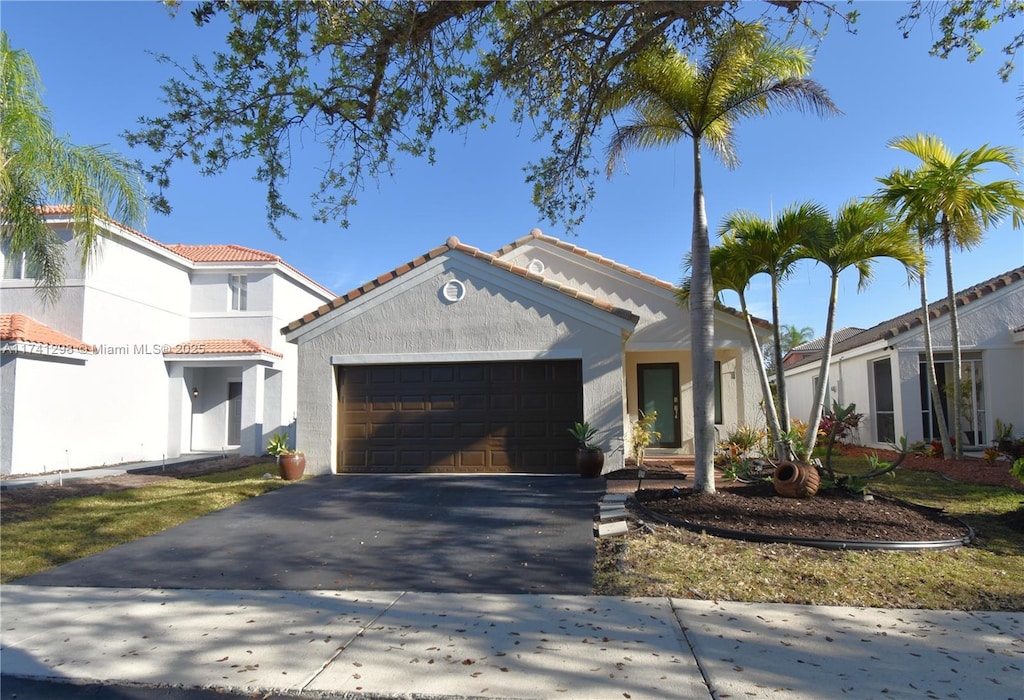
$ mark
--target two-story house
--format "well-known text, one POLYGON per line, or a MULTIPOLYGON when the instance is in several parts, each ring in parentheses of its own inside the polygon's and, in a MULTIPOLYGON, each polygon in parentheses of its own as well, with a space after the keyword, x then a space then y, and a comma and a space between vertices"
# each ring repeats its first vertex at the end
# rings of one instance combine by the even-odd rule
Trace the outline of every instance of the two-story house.
POLYGON ((233 451, 243 454, 262 454, 269 433, 292 429, 295 420, 297 352, 279 333, 279 327, 336 296, 274 255, 236 245, 166 245, 113 221, 102 221, 104 231, 91 264, 82 269, 67 207, 47 207, 44 212, 48 222, 67 244, 68 276, 58 302, 47 306, 39 297, 30 267, 22 257, 3 254, 3 279, 0 285, 0 473, 28 473, 176 457, 184 453, 233 451))

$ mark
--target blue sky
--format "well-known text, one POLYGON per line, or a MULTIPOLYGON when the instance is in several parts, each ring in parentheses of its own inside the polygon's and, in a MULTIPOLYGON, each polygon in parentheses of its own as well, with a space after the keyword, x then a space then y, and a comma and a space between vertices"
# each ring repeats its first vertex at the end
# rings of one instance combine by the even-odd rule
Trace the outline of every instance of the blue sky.
MULTIPOLYGON (((688 141, 668 150, 629 154, 626 170, 598 183, 597 197, 585 223, 571 236, 543 221, 532 205, 522 169, 529 159, 544 155, 515 124, 440 139, 436 165, 409 159, 400 161, 394 176, 364 190, 346 228, 312 222, 309 196, 316 187, 319 152, 310 141, 288 185, 291 204, 304 218, 283 224, 286 241, 278 240, 265 224, 263 186, 251 179, 255 163, 237 163, 224 176, 202 177, 188 163, 175 167, 170 195, 172 215, 150 214, 144 231, 164 243, 235 243, 274 252, 339 295, 455 237, 490 252, 536 228, 676 284, 691 232, 692 165, 688 141)), ((896 25, 905 3, 861 2, 857 36, 836 25, 818 49, 813 77, 825 86, 845 115, 826 119, 793 112, 739 124, 739 169, 729 171, 708 156, 704 173, 709 220, 714 230, 725 215, 740 208, 765 216, 797 201, 816 200, 833 211, 845 201, 874 192, 877 178, 900 166, 915 166, 914 158, 886 148, 889 139, 919 132, 935 133, 954 151, 990 144, 1021 148, 1023 140, 1016 118, 1021 67, 1009 84, 999 81, 1000 49, 1017 26, 1000 26, 983 37, 986 54, 970 65, 961 54, 944 61, 927 55, 934 36, 925 22, 905 41, 896 25)), ((158 2, 52 2, 1 0, 0 22, 15 48, 28 50, 38 66, 56 129, 77 144, 102 144, 150 162, 154 156, 145 150, 130 152, 119 134, 135 126, 138 116, 161 114, 160 86, 173 70, 147 53, 165 53, 184 62, 220 46, 217 32, 195 28, 186 8, 173 20, 158 2)), ((837 325, 867 327, 918 306, 918 288, 909 288, 898 264, 881 262, 873 286, 858 294, 853 273, 842 276, 837 325)), ((957 289, 1024 264, 1024 235, 1006 225, 987 232, 985 245, 953 258, 957 289)), ((824 332, 828 279, 824 269, 804 263, 782 291, 782 322, 824 332)), ((755 314, 771 318, 766 277, 751 287, 747 297, 755 314)), ((944 289, 944 275, 937 264, 928 280, 932 299, 944 289)), ((1012 177, 1006 170, 991 172, 991 179, 1012 177)))

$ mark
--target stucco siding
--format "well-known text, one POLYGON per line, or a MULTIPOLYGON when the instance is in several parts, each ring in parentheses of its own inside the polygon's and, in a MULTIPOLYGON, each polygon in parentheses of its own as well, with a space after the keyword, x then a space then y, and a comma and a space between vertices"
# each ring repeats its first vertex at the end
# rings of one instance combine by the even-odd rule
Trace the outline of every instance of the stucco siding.
POLYGON ((433 262, 337 310, 328 323, 299 337, 298 444, 307 454, 308 468, 320 474, 335 467, 336 395, 334 364, 346 364, 347 359, 370 364, 378 357, 387 362, 446 362, 555 357, 583 359, 584 417, 599 430, 601 443, 608 454, 607 469, 621 463, 623 420, 621 405, 622 370, 621 320, 563 295, 456 253, 433 262), (447 300, 443 294, 444 285, 455 279, 465 286, 465 297, 455 303, 447 300))
POLYGON ((96 384, 82 362, 56 358, 38 359, 26 355, 5 359, 3 375, 5 382, 13 378, 13 387, 5 385, 5 394, 10 388, 17 394, 13 405, 4 404, 3 423, 11 426, 2 453, 5 457, 2 473, 33 473, 62 470, 81 465, 83 457, 98 459, 102 453, 106 458, 94 464, 115 463, 123 456, 129 459, 138 459, 138 447, 126 444, 118 433, 117 412, 108 408, 109 394, 98 393, 96 384), (76 400, 67 400, 66 396, 74 396, 76 400))

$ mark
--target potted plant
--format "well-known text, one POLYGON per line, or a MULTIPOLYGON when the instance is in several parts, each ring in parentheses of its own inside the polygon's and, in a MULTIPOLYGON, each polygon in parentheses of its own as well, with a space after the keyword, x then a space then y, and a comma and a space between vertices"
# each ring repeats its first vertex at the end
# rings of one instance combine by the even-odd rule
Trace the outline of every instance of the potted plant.
POLYGON ((597 431, 586 422, 578 422, 568 431, 577 442, 576 462, 581 477, 592 478, 599 476, 603 470, 604 460, 603 450, 598 446, 592 443, 597 431))
POLYGON ((285 480, 299 480, 303 475, 307 459, 301 451, 290 449, 288 445, 289 438, 287 433, 279 432, 268 441, 267 452, 276 458, 281 478, 285 480))

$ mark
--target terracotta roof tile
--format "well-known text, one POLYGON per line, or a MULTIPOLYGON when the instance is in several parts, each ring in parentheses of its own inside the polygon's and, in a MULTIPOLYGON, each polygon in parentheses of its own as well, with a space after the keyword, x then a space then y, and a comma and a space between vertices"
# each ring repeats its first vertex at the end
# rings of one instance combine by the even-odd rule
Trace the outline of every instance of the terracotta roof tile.
MULTIPOLYGON (((670 292, 675 292, 678 288, 670 283, 600 255, 591 252, 586 249, 544 234, 541 230, 535 228, 527 235, 503 247, 496 252, 495 256, 502 256, 517 248, 538 240, 543 241, 581 257, 670 292)), ((743 315, 741 311, 715 301, 715 306, 720 310, 742 319, 743 315)), ((751 315, 752 322, 758 326, 768 329, 772 328, 772 324, 766 320, 751 315)))
POLYGON ((217 263, 236 262, 284 262, 279 256, 262 251, 235 244, 173 244, 166 247, 195 263, 213 262, 217 263))
POLYGON ((427 262, 451 251, 459 252, 548 287, 633 323, 638 322, 639 317, 630 311, 593 298, 583 298, 579 291, 521 267, 471 246, 461 243, 458 238, 453 236, 448 238, 445 245, 440 246, 349 292, 320 307, 311 313, 288 324, 282 331, 291 332, 359 297, 422 265, 427 262))
POLYGON ((55 347, 70 348, 91 353, 97 351, 94 347, 79 340, 57 331, 22 314, 0 314, 0 341, 30 343, 55 347))
MULTIPOLYGON (((279 263, 329 296, 330 291, 276 255, 236 244, 164 244, 138 231, 107 217, 99 217, 126 233, 139 238, 170 253, 194 263, 266 262, 274 262, 279 263)), ((42 216, 70 216, 74 209, 69 205, 47 205, 39 208, 42 216)))
POLYGON ((164 351, 164 355, 200 355, 223 354, 252 354, 256 353, 272 355, 278 357, 283 357, 282 353, 270 349, 250 339, 200 339, 180 343, 164 351))

